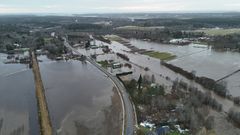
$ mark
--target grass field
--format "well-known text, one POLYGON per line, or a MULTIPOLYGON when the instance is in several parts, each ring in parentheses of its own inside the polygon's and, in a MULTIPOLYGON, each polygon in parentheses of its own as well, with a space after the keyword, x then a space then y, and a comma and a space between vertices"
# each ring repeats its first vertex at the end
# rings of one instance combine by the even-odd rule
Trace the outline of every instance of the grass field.
POLYGON ((106 35, 108 36, 103 36, 106 38, 112 41, 117 41, 122 40, 122 38, 116 35, 106 35))
POLYGON ((196 30, 196 32, 203 32, 207 34, 208 35, 227 35, 236 33, 240 33, 240 28, 234 28, 232 29, 204 29, 196 30))
POLYGON ((102 67, 107 68, 109 65, 108 61, 98 61, 97 63, 101 65, 102 67))
POLYGON ((171 53, 165 52, 148 52, 144 53, 144 54, 149 56, 155 58, 162 60, 171 60, 176 58, 176 55, 172 55, 171 53))
POLYGON ((149 31, 157 29, 161 29, 165 28, 162 26, 148 27, 133 26, 132 26, 125 26, 116 28, 118 30, 138 30, 145 31, 149 31))

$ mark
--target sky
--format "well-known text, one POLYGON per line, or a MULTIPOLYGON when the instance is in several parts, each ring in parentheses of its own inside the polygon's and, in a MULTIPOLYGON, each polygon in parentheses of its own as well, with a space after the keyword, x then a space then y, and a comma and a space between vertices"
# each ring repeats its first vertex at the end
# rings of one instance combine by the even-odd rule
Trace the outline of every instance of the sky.
POLYGON ((0 0, 0 13, 59 13, 125 13, 146 12, 214 12, 240 11, 240 0, 0 0))

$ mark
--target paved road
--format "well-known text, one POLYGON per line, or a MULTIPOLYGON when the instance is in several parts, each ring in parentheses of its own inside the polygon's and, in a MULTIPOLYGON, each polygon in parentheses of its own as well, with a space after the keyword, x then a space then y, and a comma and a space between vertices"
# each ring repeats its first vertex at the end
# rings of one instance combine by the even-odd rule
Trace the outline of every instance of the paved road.
MULTIPOLYGON (((96 67, 108 76, 114 83, 118 89, 122 96, 122 100, 124 104, 125 116, 124 121, 124 129, 122 134, 125 135, 123 134, 129 135, 133 135, 134 133, 136 123, 135 120, 134 109, 131 101, 130 100, 129 96, 125 88, 122 83, 118 79, 116 76, 114 76, 107 71, 99 65, 93 60, 91 58, 87 57, 86 60, 90 62, 90 63, 96 67)), ((69 45, 69 44, 64 37, 65 42, 64 43, 65 46, 70 49, 75 53, 81 56, 82 54, 76 50, 76 49, 69 45)))

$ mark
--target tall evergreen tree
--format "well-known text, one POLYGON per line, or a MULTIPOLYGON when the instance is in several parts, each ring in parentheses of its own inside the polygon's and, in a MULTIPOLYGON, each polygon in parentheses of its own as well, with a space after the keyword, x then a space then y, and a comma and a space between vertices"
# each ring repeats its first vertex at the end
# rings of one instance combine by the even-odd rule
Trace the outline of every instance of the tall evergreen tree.
POLYGON ((138 90, 142 89, 141 88, 142 81, 142 77, 141 74, 138 80, 138 90))

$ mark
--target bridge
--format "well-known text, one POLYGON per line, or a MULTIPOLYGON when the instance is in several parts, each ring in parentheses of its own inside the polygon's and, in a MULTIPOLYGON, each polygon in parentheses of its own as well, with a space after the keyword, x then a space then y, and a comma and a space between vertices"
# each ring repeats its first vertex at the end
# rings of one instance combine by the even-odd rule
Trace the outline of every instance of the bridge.
MULTIPOLYGON (((135 129, 137 122, 136 114, 134 106, 131 101, 126 89, 120 80, 115 76, 114 76, 99 65, 93 60, 89 57, 86 57, 86 60, 97 68, 101 71, 108 77, 109 77, 114 84, 118 90, 119 95, 122 103, 123 111, 123 120, 122 131, 122 135, 132 135, 135 133, 135 129)), ((78 55, 82 56, 82 54, 74 48, 68 43, 66 38, 62 38, 64 39, 64 46, 65 46, 71 50, 73 52, 78 55)))

